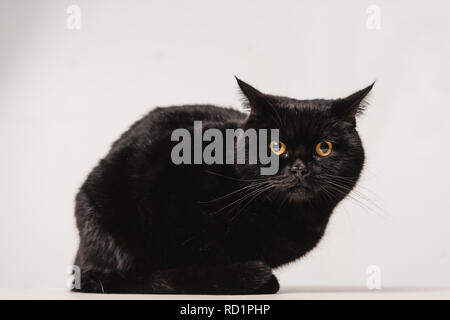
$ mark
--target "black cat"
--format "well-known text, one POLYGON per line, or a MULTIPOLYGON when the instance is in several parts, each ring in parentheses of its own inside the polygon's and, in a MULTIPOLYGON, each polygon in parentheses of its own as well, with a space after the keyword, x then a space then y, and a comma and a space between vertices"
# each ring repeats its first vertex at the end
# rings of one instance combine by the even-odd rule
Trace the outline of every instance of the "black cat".
POLYGON ((90 174, 77 195, 75 212, 80 240, 75 262, 81 269, 81 292, 128 293, 254 294, 278 292, 279 284, 271 269, 299 258, 312 249, 322 237, 331 213, 338 203, 351 191, 358 179, 364 163, 364 152, 356 127, 355 117, 364 109, 364 99, 371 89, 372 85, 343 99, 329 100, 300 100, 264 94, 237 78, 250 110, 250 115, 234 110, 210 105, 192 105, 157 108, 137 122, 114 143, 109 153, 90 174), (238 164, 173 164, 170 153, 176 143, 170 140, 174 129, 185 128, 192 132, 194 120, 202 120, 204 128, 228 129, 271 128, 279 129, 280 140, 270 142, 268 151, 279 154, 279 169, 277 174, 264 176, 257 169, 262 165, 238 164))

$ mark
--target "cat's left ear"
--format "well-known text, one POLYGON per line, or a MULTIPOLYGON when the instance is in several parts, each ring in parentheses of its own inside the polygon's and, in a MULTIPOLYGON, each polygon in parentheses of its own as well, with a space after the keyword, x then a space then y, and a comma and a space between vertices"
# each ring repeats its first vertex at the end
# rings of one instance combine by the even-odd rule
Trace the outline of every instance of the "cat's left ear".
POLYGON ((372 84, 367 87, 352 94, 345 98, 341 99, 337 99, 333 105, 333 113, 346 120, 351 122, 355 122, 356 116, 362 113, 367 105, 367 103, 365 100, 367 96, 373 87, 375 83, 374 81, 372 84))
POLYGON ((235 76, 237 82, 242 92, 245 97, 245 102, 246 106, 250 109, 252 115, 257 116, 261 116, 271 110, 270 104, 267 100, 266 95, 261 92, 250 85, 241 80, 235 76))

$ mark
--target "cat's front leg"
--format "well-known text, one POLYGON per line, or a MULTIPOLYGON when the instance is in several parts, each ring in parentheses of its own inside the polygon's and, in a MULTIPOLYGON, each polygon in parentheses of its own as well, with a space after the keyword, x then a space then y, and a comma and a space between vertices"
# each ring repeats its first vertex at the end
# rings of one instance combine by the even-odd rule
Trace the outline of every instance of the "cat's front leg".
POLYGON ((82 272, 81 279, 81 288, 76 291, 95 293, 143 293, 166 294, 271 294, 276 293, 279 289, 279 284, 270 267, 259 261, 249 261, 227 265, 199 265, 155 271, 148 275, 120 275, 116 273, 106 273, 93 270, 89 270, 82 272))
POLYGON ((270 267, 260 261, 249 261, 222 266, 214 265, 200 265, 181 268, 157 271, 152 274, 151 280, 152 292, 157 293, 205 294, 271 294, 276 293, 279 289, 279 284, 270 267))

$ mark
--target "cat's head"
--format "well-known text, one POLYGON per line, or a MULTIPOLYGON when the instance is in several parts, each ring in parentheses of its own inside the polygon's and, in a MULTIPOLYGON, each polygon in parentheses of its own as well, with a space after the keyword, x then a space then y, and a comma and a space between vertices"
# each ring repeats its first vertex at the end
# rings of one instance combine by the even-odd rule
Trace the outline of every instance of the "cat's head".
POLYGON ((270 152, 279 153, 279 170, 274 176, 260 176, 258 168, 262 165, 246 166, 242 167, 239 171, 243 179, 254 178, 262 179, 262 186, 266 180, 267 190, 293 201, 306 201, 319 196, 337 203, 351 191, 359 177, 364 164, 364 150, 358 133, 356 129, 356 117, 363 112, 365 105, 364 99, 372 88, 373 84, 342 99, 327 100, 323 99, 307 100, 301 100, 265 94, 242 81, 237 79, 240 88, 244 94, 246 105, 251 112, 244 128, 265 129, 279 129, 279 141, 271 141, 268 145, 270 152))

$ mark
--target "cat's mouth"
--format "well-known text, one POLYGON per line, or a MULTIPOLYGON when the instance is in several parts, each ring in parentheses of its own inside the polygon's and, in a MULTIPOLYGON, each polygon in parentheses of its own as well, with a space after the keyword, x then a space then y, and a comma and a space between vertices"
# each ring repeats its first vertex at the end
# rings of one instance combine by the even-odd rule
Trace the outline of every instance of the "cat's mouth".
POLYGON ((298 201, 307 200, 313 197, 313 190, 309 187, 299 184, 298 185, 294 185, 289 187, 285 190, 285 193, 288 198, 292 200, 298 201))

